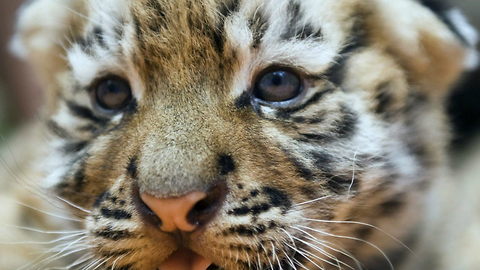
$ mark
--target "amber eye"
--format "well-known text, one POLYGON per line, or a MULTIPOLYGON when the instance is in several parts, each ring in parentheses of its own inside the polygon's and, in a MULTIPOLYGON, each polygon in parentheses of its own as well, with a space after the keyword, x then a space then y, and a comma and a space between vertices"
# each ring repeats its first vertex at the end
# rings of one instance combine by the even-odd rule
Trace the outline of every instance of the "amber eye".
POLYGON ((114 111, 122 109, 128 105, 132 99, 132 92, 130 86, 128 82, 120 78, 110 78, 102 81, 98 84, 95 90, 95 96, 97 104, 103 109, 111 111, 114 111))
POLYGON ((300 78, 295 74, 291 72, 282 70, 277 70, 264 74, 257 82, 254 91, 254 96, 265 101, 276 102, 286 101, 294 98, 301 92, 302 86, 300 78))

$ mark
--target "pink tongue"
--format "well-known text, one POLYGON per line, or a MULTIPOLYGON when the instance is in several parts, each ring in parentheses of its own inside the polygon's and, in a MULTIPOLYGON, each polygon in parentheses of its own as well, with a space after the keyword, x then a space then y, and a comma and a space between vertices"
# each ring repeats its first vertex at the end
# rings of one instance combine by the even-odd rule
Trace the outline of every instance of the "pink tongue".
POLYGON ((160 270, 206 270, 212 263, 212 262, 192 251, 187 249, 181 248, 173 253, 169 258, 160 265, 160 270))

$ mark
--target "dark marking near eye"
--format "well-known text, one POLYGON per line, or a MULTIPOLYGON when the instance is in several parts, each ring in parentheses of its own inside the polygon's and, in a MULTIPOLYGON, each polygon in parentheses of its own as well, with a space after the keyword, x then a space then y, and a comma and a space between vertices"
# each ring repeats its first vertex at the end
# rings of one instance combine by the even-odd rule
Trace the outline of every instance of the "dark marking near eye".
POLYGON ((135 237, 136 236, 132 233, 126 230, 115 231, 110 228, 111 229, 109 229, 102 231, 94 231, 93 233, 95 236, 105 238, 114 241, 118 241, 123 239, 127 239, 135 237))
POLYGON ((252 97, 250 93, 246 93, 245 91, 240 97, 236 99, 235 104, 236 108, 241 110, 242 109, 247 108, 245 107, 251 106, 252 102, 252 97))
POLYGON ((420 3, 432 11, 460 40, 465 46, 470 46, 467 40, 462 34, 455 24, 449 17, 447 13, 455 7, 447 1, 433 0, 420 0, 420 3))
POLYGON ((259 8, 255 13, 253 18, 249 20, 249 26, 252 32, 253 40, 252 46, 255 50, 256 49, 258 48, 269 26, 268 24, 268 20, 259 8))
POLYGON ((61 138, 66 139, 71 138, 71 136, 64 128, 60 127, 58 123, 53 120, 49 120, 47 123, 47 127, 52 133, 61 138))
POLYGON ((251 197, 255 198, 256 197, 259 195, 259 190, 255 189, 250 192, 251 197))
POLYGON ((275 207, 282 207, 286 210, 291 208, 292 204, 291 201, 288 196, 285 192, 276 188, 270 187, 264 187, 263 189, 262 187, 262 192, 266 195, 267 195, 270 200, 270 203, 275 207))
POLYGON ((119 209, 112 210, 104 207, 104 208, 101 209, 102 216, 106 218, 113 218, 117 220, 126 220, 131 219, 132 215, 129 213, 123 210, 117 210, 119 209))
POLYGON ((335 88, 329 88, 315 94, 308 100, 300 106, 292 108, 280 109, 279 110, 276 115, 277 117, 285 119, 289 119, 291 116, 291 114, 301 111, 302 111, 313 105, 317 104, 323 97, 335 91, 337 89, 335 88))
POLYGON ((343 83, 345 75, 347 63, 351 56, 365 46, 365 30, 361 28, 364 24, 361 22, 357 22, 352 30, 352 35, 348 38, 344 48, 340 52, 336 60, 330 68, 323 74, 319 77, 325 77, 331 82, 340 87, 343 83))
POLYGON ((95 26, 93 30, 93 34, 95 39, 100 46, 104 48, 107 48, 107 44, 105 42, 103 29, 99 26, 95 26))
POLYGON ((326 183, 329 190, 330 190, 336 194, 341 195, 345 194, 350 191, 352 196, 353 195, 358 191, 359 185, 360 180, 356 177, 353 179, 350 177, 339 175, 326 174, 326 183))
POLYGON ((93 111, 89 108, 79 105, 71 101, 67 101, 66 103, 67 107, 73 115, 83 119, 89 120, 101 125, 105 125, 108 123, 108 119, 100 118, 94 115, 93 111))
POLYGON ((222 175, 226 175, 229 173, 234 171, 235 169, 235 164, 231 156, 227 155, 222 155, 221 157, 220 155, 218 162, 220 170, 220 172, 222 175))
POLYGON ((88 146, 89 142, 87 141, 83 141, 79 142, 67 143, 64 147, 64 152, 68 154, 71 153, 75 153, 79 152, 83 150, 88 146))
POLYGON ((127 171, 129 175, 132 179, 136 179, 138 175, 137 161, 137 157, 135 156, 131 158, 130 159, 127 167, 127 171))
POLYGON ((404 196, 403 194, 399 194, 384 202, 380 205, 380 211, 379 215, 382 216, 386 216, 394 214, 404 205, 404 196))
POLYGON ((105 192, 103 193, 99 196, 97 198, 94 203, 93 207, 95 207, 95 208, 101 205, 101 203, 107 200, 108 200, 111 195, 109 192, 105 192))
POLYGON ((238 184, 237 186, 239 190, 240 188, 240 190, 244 188, 245 187, 241 184, 238 184))

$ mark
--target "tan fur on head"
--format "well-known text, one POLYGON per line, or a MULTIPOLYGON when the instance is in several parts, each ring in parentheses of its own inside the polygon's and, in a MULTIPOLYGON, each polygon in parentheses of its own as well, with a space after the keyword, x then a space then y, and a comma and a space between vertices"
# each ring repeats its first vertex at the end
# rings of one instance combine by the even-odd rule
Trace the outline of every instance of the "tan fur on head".
MULTIPOLYGON (((424 194, 445 168, 445 145, 448 137, 440 101, 464 69, 464 61, 471 44, 462 44, 459 37, 427 7, 413 0, 79 0, 74 1, 36 0, 21 12, 17 37, 45 83, 50 98, 47 126, 52 136, 44 185, 81 209, 88 250, 107 267, 140 270, 158 268, 178 250, 189 249, 227 270, 300 268, 316 269, 315 261, 336 267, 339 259, 347 269, 367 263, 382 270, 390 267, 381 265, 383 251, 389 254, 398 252, 398 242, 413 238, 424 208, 424 194), (172 235, 159 230, 158 221, 141 199, 143 193, 159 199, 185 196, 192 192, 212 192, 219 199, 203 202, 211 210, 196 233, 172 235), (269 88, 278 99, 265 98, 263 88, 269 88), (294 89, 283 89, 285 77, 294 89), (107 105, 119 101, 118 107, 107 105)), ((193 212, 201 215, 201 203, 193 212)))
POLYGON ((384 46, 388 52, 394 55, 399 64, 407 70, 409 78, 412 84, 417 86, 424 93, 433 97, 443 97, 456 81, 465 68, 465 64, 468 49, 460 41, 435 14, 414 0, 397 1, 383 0, 376 0, 371 3, 377 11, 368 25, 373 29, 372 34, 380 46, 384 46))

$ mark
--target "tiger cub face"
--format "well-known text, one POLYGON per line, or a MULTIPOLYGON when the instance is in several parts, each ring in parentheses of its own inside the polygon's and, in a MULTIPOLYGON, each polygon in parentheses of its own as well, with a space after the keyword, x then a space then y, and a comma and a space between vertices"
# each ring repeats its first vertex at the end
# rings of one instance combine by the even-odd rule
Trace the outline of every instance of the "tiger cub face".
POLYGON ((52 135, 52 152, 45 185, 70 205, 83 219, 90 254, 106 269, 287 269, 359 269, 363 266, 394 268, 389 254, 406 250, 408 239, 415 237, 429 183, 442 176, 446 138, 442 110, 443 97, 462 71, 475 60, 471 51, 474 37, 457 12, 446 8, 435 14, 425 2, 409 0, 255 0, 201 1, 179 0, 73 0, 69 1, 35 0, 23 9, 19 20, 17 40, 42 77, 49 97, 46 124, 52 135))

